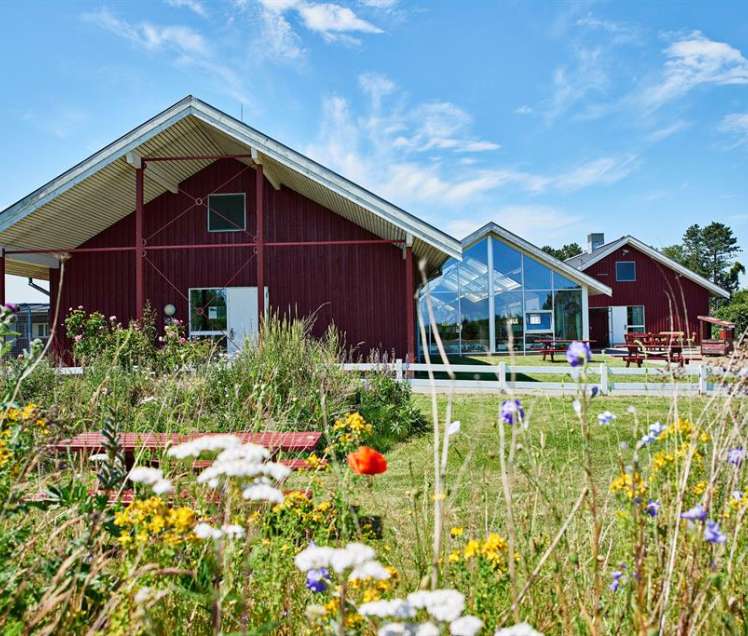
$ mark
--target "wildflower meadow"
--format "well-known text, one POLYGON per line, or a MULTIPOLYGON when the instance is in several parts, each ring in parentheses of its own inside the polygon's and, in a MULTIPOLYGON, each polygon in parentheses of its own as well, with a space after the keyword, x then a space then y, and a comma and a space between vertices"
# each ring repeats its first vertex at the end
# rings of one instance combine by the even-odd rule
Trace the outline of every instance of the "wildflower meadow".
MULTIPOLYGON (((38 344, 19 359, 4 357, 0 441, 0 625, 4 634, 276 634, 514 636, 545 634, 746 634, 748 463, 743 346, 738 346, 730 363, 734 380, 713 396, 672 396, 605 397, 588 378, 589 345, 573 343, 565 360, 575 379, 575 396, 416 393, 383 370, 362 378, 337 364, 351 354, 335 330, 313 339, 309 320, 267 319, 258 342, 229 360, 211 341, 190 341, 176 321, 160 335, 150 321, 128 324, 80 308, 70 313, 66 327, 79 375, 60 374, 38 344), (244 433, 319 432, 319 443, 294 455, 246 441, 244 433), (80 452, 62 443, 81 432, 99 432, 103 441, 94 452, 80 452), (163 446, 124 447, 125 434, 166 435, 163 446)), ((13 335, 13 307, 3 308, 0 335, 13 335)))

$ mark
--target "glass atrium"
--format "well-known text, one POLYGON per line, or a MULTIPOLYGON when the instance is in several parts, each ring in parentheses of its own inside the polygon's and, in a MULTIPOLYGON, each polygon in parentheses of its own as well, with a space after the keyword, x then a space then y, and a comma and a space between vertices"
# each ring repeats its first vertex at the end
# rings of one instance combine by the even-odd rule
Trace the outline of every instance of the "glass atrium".
POLYGON ((571 340, 584 338, 583 311, 585 290, 577 283, 548 268, 545 264, 511 246, 496 235, 490 234, 464 250, 462 262, 452 258, 445 263, 440 276, 430 281, 420 290, 419 309, 425 326, 431 354, 437 354, 436 344, 432 336, 427 305, 427 294, 431 300, 436 326, 448 354, 503 353, 511 348, 518 352, 538 351, 549 340, 571 340))

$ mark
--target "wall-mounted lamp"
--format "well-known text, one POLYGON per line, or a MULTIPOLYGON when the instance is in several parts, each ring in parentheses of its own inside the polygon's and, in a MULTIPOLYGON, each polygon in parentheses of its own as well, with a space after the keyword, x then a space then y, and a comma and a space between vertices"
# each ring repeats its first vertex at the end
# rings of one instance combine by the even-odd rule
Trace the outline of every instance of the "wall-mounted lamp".
POLYGON ((176 309, 175 305, 171 304, 166 304, 163 309, 163 311, 164 315, 170 318, 174 316, 176 313, 176 309))

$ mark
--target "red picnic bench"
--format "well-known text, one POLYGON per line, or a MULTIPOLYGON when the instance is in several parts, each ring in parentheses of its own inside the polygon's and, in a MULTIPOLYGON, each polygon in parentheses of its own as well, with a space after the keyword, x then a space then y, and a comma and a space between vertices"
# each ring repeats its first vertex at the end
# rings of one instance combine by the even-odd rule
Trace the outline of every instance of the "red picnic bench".
MULTIPOLYGON (((162 451, 179 444, 201 437, 216 435, 233 435, 239 438, 242 443, 253 443, 267 448, 273 456, 283 453, 297 453, 313 451, 318 444, 322 434, 318 432, 276 432, 202 433, 179 434, 165 433, 143 433, 126 432, 118 434, 118 440, 125 456, 125 463, 128 470, 134 465, 136 454, 141 451, 156 450, 162 451)), ((58 454, 67 453, 91 454, 106 451, 106 440, 103 434, 96 432, 85 432, 68 439, 61 440, 47 447, 58 454)), ((293 458, 280 458, 276 460, 294 470, 304 470, 310 467, 306 459, 295 457, 293 458)), ((132 490, 124 490, 114 496, 116 500, 127 503, 133 499, 132 490)), ((192 464, 193 469, 202 469, 212 465, 213 459, 206 460, 194 460, 192 464)), ((32 499, 43 500, 44 496, 40 494, 32 499)), ((154 460, 147 460, 152 464, 154 460)))
MULTIPOLYGON (((534 342, 542 343, 543 347, 540 351, 542 354, 544 362, 549 355, 551 362, 555 362, 554 358, 554 354, 559 353, 565 353, 571 343, 577 341, 577 340, 552 338, 542 339, 535 339, 534 342)), ((578 340, 579 342, 587 343, 589 345, 596 341, 592 340, 578 340)))
POLYGON ((625 334, 627 353, 623 358, 628 368, 633 361, 639 368, 645 360, 664 360, 670 363, 677 363, 681 368, 687 361, 683 354, 683 334, 678 332, 664 332, 660 334, 646 333, 629 333, 625 334))

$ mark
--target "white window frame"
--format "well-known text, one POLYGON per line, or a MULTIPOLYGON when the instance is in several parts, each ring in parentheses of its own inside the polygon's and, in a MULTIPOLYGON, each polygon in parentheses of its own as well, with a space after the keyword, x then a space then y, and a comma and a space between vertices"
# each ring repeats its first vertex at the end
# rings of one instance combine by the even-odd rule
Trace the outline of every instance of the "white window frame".
MULTIPOLYGON (((225 296, 226 287, 197 287, 197 288, 188 288, 188 311, 189 337, 222 336, 226 336, 228 331, 228 305, 227 308, 227 330, 209 330, 205 331, 199 330, 193 330, 192 325, 192 314, 191 291, 223 291, 225 296)), ((225 302, 228 299, 224 296, 225 302)))
POLYGON ((242 192, 235 192, 233 193, 216 193, 208 195, 206 206, 206 221, 207 231, 210 233, 238 232, 246 231, 247 220, 246 199, 246 193, 242 192), (212 197, 225 197, 228 196, 242 196, 243 214, 243 224, 241 228, 221 229, 211 229, 210 224, 210 214, 211 210, 210 201, 212 197))
POLYGON ((637 278, 637 274, 636 261, 629 260, 627 261, 615 261, 615 276, 616 282, 636 282, 637 278), (634 274, 632 279, 620 279, 618 272, 618 264, 632 264, 633 266, 634 274))

